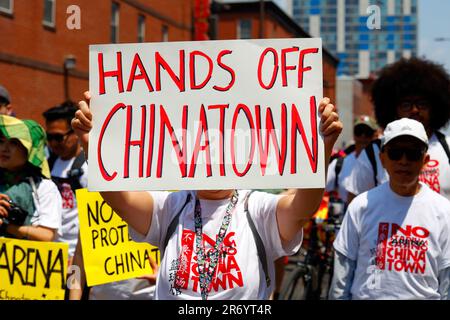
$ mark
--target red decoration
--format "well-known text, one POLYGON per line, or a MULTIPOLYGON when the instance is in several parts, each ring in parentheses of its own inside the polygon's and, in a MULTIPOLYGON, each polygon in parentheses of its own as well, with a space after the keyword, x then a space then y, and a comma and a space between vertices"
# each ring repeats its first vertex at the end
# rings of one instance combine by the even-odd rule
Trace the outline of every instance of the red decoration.
POLYGON ((209 40, 208 32, 209 26, 208 20, 210 15, 210 5, 209 0, 195 0, 194 7, 194 25, 195 31, 194 40, 209 40))

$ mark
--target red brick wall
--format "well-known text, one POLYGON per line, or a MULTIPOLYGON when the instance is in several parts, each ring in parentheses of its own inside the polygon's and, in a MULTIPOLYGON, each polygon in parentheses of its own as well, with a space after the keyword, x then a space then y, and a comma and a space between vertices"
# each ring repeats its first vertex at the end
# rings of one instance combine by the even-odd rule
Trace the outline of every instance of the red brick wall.
MULTIPOLYGON (((110 43, 111 0, 94 1, 90 0, 56 0, 55 28, 44 27, 42 23, 43 15, 43 1, 15 0, 13 16, 0 15, 0 31, 2 42, 0 49, 0 84, 4 85, 10 93, 14 109, 19 118, 32 118, 43 123, 41 113, 48 108, 62 102, 64 98, 64 86, 63 65, 65 56, 72 53, 76 58, 76 69, 69 78, 69 90, 70 98, 76 101, 82 98, 82 92, 88 89, 88 45, 93 44, 110 43), (69 30, 65 25, 69 16, 66 12, 68 6, 74 4, 81 8, 81 30, 69 30)), ((119 5, 119 43, 137 42, 138 14, 146 15, 146 42, 162 41, 162 26, 167 25, 169 34, 169 41, 187 41, 192 39, 192 1, 180 0, 161 1, 157 0, 116 0, 119 5), (136 8, 143 3, 151 12, 136 8)))

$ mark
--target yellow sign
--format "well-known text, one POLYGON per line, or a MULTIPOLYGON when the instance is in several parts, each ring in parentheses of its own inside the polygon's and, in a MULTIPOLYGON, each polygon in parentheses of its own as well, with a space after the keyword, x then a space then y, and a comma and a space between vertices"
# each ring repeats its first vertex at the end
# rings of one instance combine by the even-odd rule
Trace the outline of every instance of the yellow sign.
POLYGON ((132 241, 129 236, 127 223, 121 219, 103 199, 98 192, 88 192, 87 189, 80 189, 76 191, 78 207, 82 251, 85 271, 88 286, 92 286, 152 274, 153 271, 150 265, 149 257, 153 258, 159 266, 160 260, 159 249, 147 243, 137 243, 132 241))
POLYGON ((65 291, 68 255, 68 244, 64 243, 44 242, 0 238, 0 300, 63 300, 65 291))

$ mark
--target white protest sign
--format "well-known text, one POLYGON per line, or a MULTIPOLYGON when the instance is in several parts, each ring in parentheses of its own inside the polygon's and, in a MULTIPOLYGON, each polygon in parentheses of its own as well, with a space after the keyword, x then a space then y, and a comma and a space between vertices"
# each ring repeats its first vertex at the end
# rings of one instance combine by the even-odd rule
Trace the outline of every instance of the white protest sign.
POLYGON ((282 39, 175 42, 135 44, 90 45, 90 90, 92 97, 90 105, 93 113, 93 129, 90 134, 89 155, 89 190, 176 190, 253 188, 316 188, 324 186, 324 147, 319 131, 320 122, 318 107, 323 95, 322 84, 322 39, 282 39))

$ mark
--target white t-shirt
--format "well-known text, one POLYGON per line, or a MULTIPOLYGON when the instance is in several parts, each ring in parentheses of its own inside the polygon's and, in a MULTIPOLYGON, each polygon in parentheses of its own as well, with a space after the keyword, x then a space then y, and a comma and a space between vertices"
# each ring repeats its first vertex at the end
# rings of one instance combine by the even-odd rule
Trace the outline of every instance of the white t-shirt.
MULTIPOLYGON (((345 188, 348 184, 347 180, 349 179, 353 168, 357 160, 356 156, 354 151, 344 158, 341 170, 338 177, 338 193, 342 201, 347 202, 348 192, 345 188)), ((328 192, 335 190, 336 176, 335 170, 338 159, 334 159, 330 164, 328 170, 326 186, 325 190, 328 192)))
POLYGON ((134 279, 129 279, 105 284, 94 286, 90 289, 89 300, 153 300, 154 296, 155 286, 150 286, 148 281, 144 279, 134 279))
POLYGON ((352 299, 440 299, 438 277, 440 271, 450 266, 450 202, 442 196, 434 192, 426 184, 421 183, 421 189, 418 194, 412 197, 402 197, 393 192, 387 182, 380 186, 358 196, 350 204, 341 227, 333 246, 336 250, 350 259, 356 261, 353 283, 351 289, 352 299))
POLYGON ((33 192, 33 199, 35 207, 36 208, 31 219, 31 225, 36 226, 41 226, 56 230, 58 235, 62 234, 61 233, 61 225, 62 217, 61 206, 62 200, 56 185, 55 186, 54 182, 48 179, 42 179, 37 188, 37 196, 33 192))
MULTIPOLYGON (((56 242, 64 242, 69 244, 69 256, 73 256, 74 254, 78 238, 79 226, 77 204, 75 194, 69 183, 63 183, 58 187, 62 198, 62 236, 56 238, 56 242)), ((68 178, 68 174, 75 159, 75 157, 69 160, 63 160, 58 157, 53 166, 51 173, 52 177, 68 178)), ((87 177, 88 167, 86 161, 82 166, 83 173, 79 179, 80 184, 83 188, 87 186, 87 177)))
MULTIPOLYGON (((251 216, 265 247, 271 284, 269 289, 266 284, 265 276, 257 254, 256 245, 244 211, 244 198, 248 191, 241 190, 239 194, 239 199, 222 245, 223 258, 219 260, 208 299, 231 299, 235 300, 244 299, 267 299, 274 289, 275 278, 273 261, 279 257, 293 254, 299 249, 302 239, 301 230, 289 245, 283 248, 281 242, 276 219, 276 208, 279 196, 263 192, 254 192, 249 199, 249 211, 251 216)), ((178 226, 169 241, 161 262, 156 287, 155 299, 201 299, 195 250, 195 234, 194 217, 195 195, 194 191, 182 191, 173 193, 163 192, 152 192, 154 203, 152 223, 149 232, 145 237, 139 235, 130 227, 130 234, 135 241, 145 241, 159 247, 164 252, 163 244, 169 224, 182 207, 187 198, 187 194, 191 192, 192 198, 180 215, 178 226), (173 286, 176 274, 184 286, 179 290, 173 286)), ((212 249, 230 199, 220 200, 206 200, 200 199, 206 252, 212 249)))
MULTIPOLYGON (((423 169, 419 179, 424 182, 432 189, 438 192, 450 200, 450 167, 449 160, 441 144, 434 133, 429 140, 429 147, 427 152, 430 156, 430 161, 423 169)), ((369 190, 375 186, 373 175, 373 168, 364 149, 358 158, 349 178, 345 183, 345 188, 350 192, 357 195, 369 190)), ((377 166, 377 176, 378 184, 386 182, 389 178, 387 173, 383 167, 379 158, 379 154, 380 150, 376 144, 372 144, 374 147, 375 158, 377 166)), ((450 137, 446 137, 447 142, 450 146, 450 137)))

